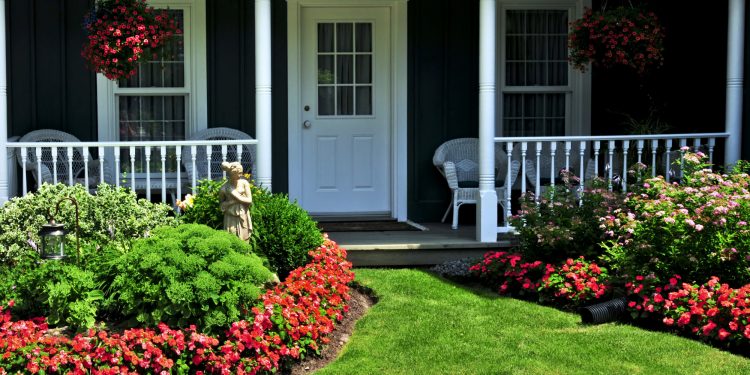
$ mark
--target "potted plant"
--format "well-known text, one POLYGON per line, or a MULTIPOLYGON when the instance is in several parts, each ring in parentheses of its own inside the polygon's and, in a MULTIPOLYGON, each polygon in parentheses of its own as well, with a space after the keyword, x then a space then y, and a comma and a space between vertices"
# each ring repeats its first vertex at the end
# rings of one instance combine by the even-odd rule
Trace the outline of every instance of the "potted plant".
POLYGON ((568 38, 569 54, 569 62, 574 68, 585 71, 589 63, 598 67, 608 68, 616 66, 624 66, 632 68, 639 74, 644 74, 649 68, 663 66, 664 30, 655 14, 638 8, 621 6, 610 10, 605 9, 598 11, 587 9, 583 17, 571 23, 568 38))
POLYGON ((109 80, 117 80, 130 77, 135 74, 139 61, 148 53, 153 53, 174 35, 182 33, 175 20, 170 17, 166 10, 157 10, 147 5, 146 0, 97 0, 94 9, 85 16, 84 27, 88 35, 87 40, 82 49, 81 55, 87 62, 89 67, 96 72, 104 74, 109 80))

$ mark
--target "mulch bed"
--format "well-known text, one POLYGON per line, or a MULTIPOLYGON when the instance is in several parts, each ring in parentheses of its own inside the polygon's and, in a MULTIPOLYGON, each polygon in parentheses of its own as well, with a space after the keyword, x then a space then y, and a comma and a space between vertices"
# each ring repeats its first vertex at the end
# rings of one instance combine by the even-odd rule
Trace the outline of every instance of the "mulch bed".
POLYGON ((322 348, 320 356, 311 356, 300 362, 293 363, 289 368, 282 372, 284 374, 299 375, 297 374, 310 374, 317 370, 322 368, 336 359, 341 351, 348 341, 357 321, 365 314, 370 307, 376 303, 376 298, 371 293, 364 289, 357 287, 351 288, 351 298, 349 302, 349 311, 344 315, 344 319, 336 325, 335 329, 329 336, 331 340, 329 345, 322 348))

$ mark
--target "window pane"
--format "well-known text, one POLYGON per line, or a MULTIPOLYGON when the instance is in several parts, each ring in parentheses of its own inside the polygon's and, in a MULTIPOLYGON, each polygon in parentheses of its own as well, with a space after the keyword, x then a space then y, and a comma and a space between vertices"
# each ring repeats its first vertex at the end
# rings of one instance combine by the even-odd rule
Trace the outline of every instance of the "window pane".
POLYGON ((506 15, 506 39, 505 84, 509 86, 559 86, 568 84, 568 69, 561 66, 567 65, 567 27, 568 13, 564 10, 507 10, 506 15))
POLYGON ((356 29, 355 33, 356 37, 356 52, 372 52, 372 23, 356 23, 356 29))
POLYGON ((372 72, 371 61, 372 57, 369 55, 356 55, 356 83, 363 83, 367 84, 372 83, 372 72))
POLYGON ((337 52, 352 52, 353 50, 352 46, 353 42, 353 23, 337 23, 336 26, 337 52))
POLYGON ((334 78, 333 74, 334 68, 334 56, 330 55, 322 55, 318 57, 318 84, 334 84, 334 78))
MULTIPOLYGON (((120 96, 118 101, 119 109, 119 137, 121 141, 162 141, 183 140, 185 136, 185 96, 120 96)), ((141 149, 135 156, 135 171, 131 168, 129 148, 124 148, 121 152, 121 165, 124 172, 139 173, 146 172, 146 155, 141 149)), ((150 166, 152 172, 161 172, 161 157, 158 150, 153 149, 150 166)), ((175 172, 176 167, 174 149, 169 149, 167 156, 167 172, 175 172)))
POLYGON ((353 83, 353 76, 352 55, 338 55, 337 58, 337 75, 336 84, 349 84, 353 83))
POLYGON ((506 31, 507 34, 516 34, 523 33, 525 28, 525 11, 511 10, 507 10, 506 31))
POLYGON ((524 86, 526 81, 525 78, 525 63, 518 63, 510 62, 506 64, 506 84, 510 86, 524 86))
POLYGON ((565 134, 566 107, 565 93, 523 93, 521 94, 504 94, 503 101, 503 127, 503 136, 557 136, 565 134))
POLYGON ((334 34, 333 29, 333 23, 319 23, 318 26, 318 52, 334 52, 333 45, 334 34))
POLYGON ((361 86, 356 88, 356 115, 372 115, 372 103, 371 92, 372 88, 368 86, 361 86))
POLYGON ((337 114, 340 115, 354 115, 353 110, 354 106, 353 99, 353 91, 351 86, 338 86, 337 89, 337 104, 338 109, 337 114))
POLYGON ((318 115, 326 116, 335 115, 334 107, 335 109, 334 87, 318 87, 318 115))
MULTIPOLYGON (((122 79, 118 81, 120 87, 185 87, 185 77, 184 34, 178 34, 173 36, 170 40, 148 56, 149 51, 145 52, 144 57, 138 65, 137 71, 135 75, 127 79, 122 79)), ((171 17, 175 19, 178 28, 184 30, 184 11, 179 9, 169 9, 167 11, 171 17)))

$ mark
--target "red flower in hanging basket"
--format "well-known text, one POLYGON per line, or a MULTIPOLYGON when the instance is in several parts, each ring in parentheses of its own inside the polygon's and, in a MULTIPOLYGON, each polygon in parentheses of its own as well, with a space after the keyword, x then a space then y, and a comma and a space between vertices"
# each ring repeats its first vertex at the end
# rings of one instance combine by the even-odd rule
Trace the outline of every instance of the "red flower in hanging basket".
POLYGON ((89 67, 96 72, 104 74, 109 80, 116 80, 129 77, 135 74, 139 62, 147 52, 154 51, 175 35, 181 33, 175 20, 171 18, 166 10, 157 10, 147 5, 145 0, 99 0, 92 11, 85 16, 84 27, 88 34, 88 41, 83 47, 81 55, 87 62, 89 67))
POLYGON ((588 8, 583 17, 571 23, 568 38, 568 44, 570 53, 569 60, 570 64, 578 70, 585 71, 588 64, 608 68, 616 66, 626 66, 632 68, 639 74, 645 73, 649 68, 663 66, 664 30, 654 13, 631 7, 620 7, 610 10, 594 11, 588 8))

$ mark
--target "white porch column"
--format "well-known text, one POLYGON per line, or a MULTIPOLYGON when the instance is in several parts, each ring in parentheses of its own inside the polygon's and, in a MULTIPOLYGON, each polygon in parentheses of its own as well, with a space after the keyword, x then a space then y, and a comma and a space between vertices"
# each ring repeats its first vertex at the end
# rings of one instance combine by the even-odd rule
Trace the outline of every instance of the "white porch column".
POLYGON ((477 204, 477 234, 477 240, 483 242, 495 242, 497 238, 497 206, 498 202, 495 187, 494 143, 495 113, 495 98, 496 86, 495 82, 496 8, 496 0, 480 0, 479 63, 479 181, 479 200, 477 204))
POLYGON ((726 116, 725 131, 730 134, 726 142, 725 155, 725 163, 730 164, 739 160, 741 156, 742 126, 743 84, 743 66, 745 18, 745 0, 729 0, 728 46, 727 57, 727 80, 726 103, 726 116))
POLYGON ((6 41, 6 31, 5 12, 6 0, 0 0, 0 205, 9 199, 9 187, 7 155, 8 123, 7 86, 6 41))
POLYGON ((256 136, 258 140, 257 151, 257 176, 254 176, 256 183, 270 190, 272 189, 272 80, 271 57, 272 53, 271 44, 271 0, 255 0, 255 70, 256 92, 256 136))

